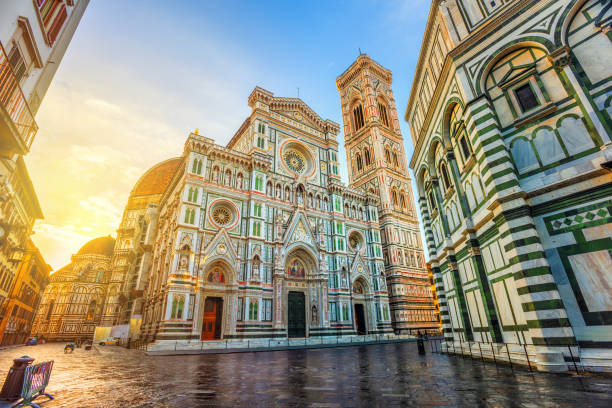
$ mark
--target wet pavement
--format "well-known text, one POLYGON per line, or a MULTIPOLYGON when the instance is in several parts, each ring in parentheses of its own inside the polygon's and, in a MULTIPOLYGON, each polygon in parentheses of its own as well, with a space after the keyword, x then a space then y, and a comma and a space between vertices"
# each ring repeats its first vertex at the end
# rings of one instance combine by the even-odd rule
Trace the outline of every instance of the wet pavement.
POLYGON ((34 363, 53 359, 55 363, 48 391, 55 397, 54 401, 37 400, 44 408, 63 407, 320 407, 422 407, 446 406, 475 407, 612 407, 612 377, 593 375, 583 376, 543 374, 501 367, 471 359, 437 354, 418 355, 415 342, 325 349, 228 354, 177 356, 147 356, 141 351, 112 346, 97 346, 91 351, 78 350, 71 354, 63 354, 63 344, 50 344, 0 350, 0 378, 4 379, 13 359, 25 354, 37 359, 34 363))

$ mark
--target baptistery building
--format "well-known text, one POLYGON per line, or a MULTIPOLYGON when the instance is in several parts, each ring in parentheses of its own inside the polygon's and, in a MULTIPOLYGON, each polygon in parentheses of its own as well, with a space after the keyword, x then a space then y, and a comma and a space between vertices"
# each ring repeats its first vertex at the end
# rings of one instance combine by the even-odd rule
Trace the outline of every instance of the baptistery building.
POLYGON ((252 112, 225 147, 196 131, 188 136, 181 156, 156 165, 139 180, 130 197, 119 231, 113 257, 113 271, 124 278, 118 323, 126 323, 128 318, 142 318, 139 335, 144 341, 280 338, 405 333, 437 329, 435 307, 424 261, 391 84, 391 73, 364 55, 338 80, 350 133, 345 142, 351 174, 348 187, 340 180, 338 143, 339 125, 318 115, 300 99, 278 97, 257 86, 247 99, 252 112), (358 128, 348 116, 348 110, 360 106, 358 128))
POLYGON ((612 325, 612 127, 612 2, 595 0, 487 1, 436 0, 432 3, 405 117, 410 124, 415 150, 410 163, 416 175, 420 207, 447 341, 511 344, 570 362, 577 357, 584 368, 611 371, 612 325))
POLYGON ((119 303, 120 283, 112 282, 111 271, 111 258, 116 240, 108 236, 94 239, 83 245, 76 254, 72 256, 71 263, 51 274, 49 283, 45 289, 33 323, 31 335, 51 341, 68 341, 92 339, 96 326, 109 326, 115 323, 119 309, 119 303))

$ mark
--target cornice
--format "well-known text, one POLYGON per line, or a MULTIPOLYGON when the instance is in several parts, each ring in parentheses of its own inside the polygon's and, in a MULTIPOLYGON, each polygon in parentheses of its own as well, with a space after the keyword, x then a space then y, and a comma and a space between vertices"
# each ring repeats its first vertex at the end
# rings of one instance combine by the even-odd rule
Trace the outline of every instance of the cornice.
POLYGON ((304 101, 299 98, 275 97, 273 93, 260 87, 255 87, 248 99, 248 105, 252 108, 254 108, 256 103, 260 101, 269 106, 270 110, 274 111, 285 110, 298 110, 309 120, 319 127, 317 130, 324 132, 329 132, 334 134, 338 134, 340 129, 340 125, 328 119, 324 120, 311 108, 304 101))
MULTIPOLYGON (((455 59, 474 46, 499 26, 507 21, 509 17, 517 13, 517 11, 524 8, 535 0, 520 0, 515 3, 480 26, 458 45, 447 54, 442 69, 438 78, 434 92, 428 104, 426 116, 418 135, 416 144, 410 166, 412 169, 414 164, 414 158, 417 153, 429 123, 433 114, 432 106, 437 103, 451 67, 455 59)), ((428 43, 433 29, 432 19, 435 15, 431 14, 438 9, 438 2, 434 1, 430 10, 430 14, 427 24, 426 33, 422 43, 418 61, 406 110, 404 120, 409 123, 409 114, 413 110, 417 92, 417 85, 421 83, 420 79, 425 65, 422 60, 424 57, 424 44, 428 43)))
POLYGON ((336 80, 337 87, 339 91, 343 89, 351 82, 365 69, 370 71, 379 76, 391 86, 392 80, 392 72, 375 61, 367 54, 361 54, 336 80))

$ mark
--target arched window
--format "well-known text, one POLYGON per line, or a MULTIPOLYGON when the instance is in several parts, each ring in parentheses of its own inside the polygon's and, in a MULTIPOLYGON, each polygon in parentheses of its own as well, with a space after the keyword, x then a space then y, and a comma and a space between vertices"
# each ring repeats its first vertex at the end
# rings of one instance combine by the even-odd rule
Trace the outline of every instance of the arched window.
POLYGON ((195 222, 195 210, 190 208, 187 208, 185 212, 185 217, 184 222, 190 224, 194 224, 195 222))
POLYGON ((359 171, 361 171, 363 167, 362 162, 361 155, 358 153, 356 157, 357 169, 359 171))
POLYGON ((390 152, 388 148, 385 148, 385 156, 387 164, 391 164, 391 159, 390 152))
POLYGON ((261 176, 257 176, 255 179, 255 190, 259 191, 263 191, 263 179, 261 176))
POLYGON ((379 101, 378 106, 379 114, 381 122, 385 127, 389 127, 389 122, 387 110, 386 106, 383 102, 379 101))
POLYGON ((406 202, 403 194, 400 194, 400 205, 403 210, 407 209, 406 208, 406 202))
POLYGON ((96 306, 97 304, 95 300, 92 300, 90 304, 89 305, 87 313, 87 320, 93 320, 95 316, 96 310, 96 306))
POLYGON ((444 184, 445 189, 449 189, 451 186, 449 175, 445 164, 443 162, 440 167, 440 170, 444 184))
POLYGON ((362 106, 360 103, 353 108, 353 115, 354 131, 358 131, 359 130, 363 127, 365 123, 364 118, 362 106))
POLYGON ((47 312, 46 316, 46 320, 50 320, 50 318, 53 312, 55 301, 53 300, 52 299, 49 303, 47 312))
POLYGON ((366 167, 370 165, 371 161, 370 152, 368 148, 365 148, 364 153, 364 157, 365 165, 366 167))
POLYGON ((393 153, 393 162, 395 167, 399 167, 399 165, 397 153, 395 150, 393 153))
POLYGON ((197 173, 198 163, 198 159, 194 159, 193 161, 192 168, 192 173, 197 173))
POLYGON ((397 207, 398 202, 397 191, 394 189, 392 192, 392 203, 393 207, 397 207))
POLYGON ((449 128, 451 139, 455 139, 459 149, 464 162, 468 160, 472 154, 472 150, 470 142, 464 125, 462 120, 460 119, 462 114, 461 109, 459 104, 455 104, 451 112, 449 120, 449 128))

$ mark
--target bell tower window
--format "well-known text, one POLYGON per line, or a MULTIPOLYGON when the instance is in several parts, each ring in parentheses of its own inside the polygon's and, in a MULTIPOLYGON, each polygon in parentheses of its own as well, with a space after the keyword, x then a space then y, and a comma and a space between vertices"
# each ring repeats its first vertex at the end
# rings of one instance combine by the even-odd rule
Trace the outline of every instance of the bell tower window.
POLYGON ((381 122, 385 127, 389 127, 389 123, 386 106, 382 103, 378 101, 378 106, 379 114, 381 122))
POLYGON ((363 105, 359 104, 353 108, 353 114, 354 130, 357 131, 361 129, 365 124, 364 119, 362 106, 363 105))

